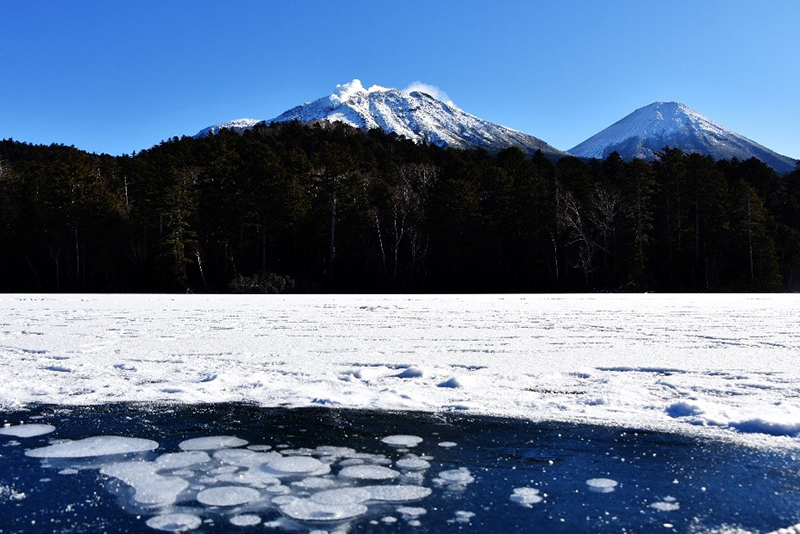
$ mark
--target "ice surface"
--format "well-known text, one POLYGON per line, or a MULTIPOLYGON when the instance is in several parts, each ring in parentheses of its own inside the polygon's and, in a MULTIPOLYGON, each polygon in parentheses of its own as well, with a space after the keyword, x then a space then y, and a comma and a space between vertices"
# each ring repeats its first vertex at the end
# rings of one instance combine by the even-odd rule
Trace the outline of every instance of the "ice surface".
MULTIPOLYGON (((0 355, 0 374, 16 378, 0 384, 0 407, 10 408, 43 402, 72 405, 160 401, 168 389, 171 403, 243 401, 265 406, 334 406, 359 409, 443 411, 457 409, 475 414, 616 425, 732 438, 759 446, 796 446, 800 437, 800 365, 800 331, 786 326, 800 323, 800 301, 793 295, 617 295, 277 296, 260 299, 229 295, 129 295, 124 299, 103 295, 44 295, 40 301, 0 294, 0 309, 8 311, 0 355), (44 370, 50 354, 63 354, 80 373, 54 373, 44 370), (453 376, 471 380, 469 388, 436 387, 453 376), (411 368, 425 369, 421 377, 397 378, 411 368), (24 335, 34 321, 41 336, 24 335), (352 370, 367 378, 353 380, 352 370)), ((215 443, 206 450, 229 445, 215 443)))
POLYGON ((586 480, 586 485, 588 486, 589 490, 594 492, 601 493, 609 493, 615 491, 617 486, 618 486, 618 482, 612 479, 604 478, 594 478, 586 480))
POLYGON ((202 524, 201 518, 195 515, 186 513, 174 513, 155 516, 146 521, 148 527, 157 530, 169 532, 184 532, 196 529, 202 524))
POLYGON ((13 425, 0 428, 0 435, 13 436, 11 437, 26 438, 35 437, 48 434, 54 432, 56 427, 48 424, 23 424, 21 425, 13 425))
POLYGON ((157 449, 159 444, 153 440, 115 436, 96 436, 78 440, 65 442, 26 451, 25 455, 36 458, 84 458, 145 452, 157 449))
POLYGON ((203 451, 241 447, 248 444, 248 442, 235 436, 211 436, 207 437, 195 438, 183 441, 179 444, 179 448, 185 451, 203 451))
POLYGON ((197 494, 197 501, 208 506, 221 506, 226 507, 242 505, 259 499, 261 495, 258 491, 252 488, 237 486, 221 486, 203 490, 197 494))

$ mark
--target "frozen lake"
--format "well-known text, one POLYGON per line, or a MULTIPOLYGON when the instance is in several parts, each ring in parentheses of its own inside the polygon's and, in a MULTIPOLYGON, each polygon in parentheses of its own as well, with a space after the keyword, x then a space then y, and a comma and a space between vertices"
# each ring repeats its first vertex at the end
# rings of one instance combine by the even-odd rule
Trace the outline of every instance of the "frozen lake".
POLYGON ((688 433, 715 434, 769 446, 797 446, 800 426, 800 299, 793 295, 354 296, 0 295, 0 387, 0 406, 9 409, 36 403, 79 405, 151 401, 181 403, 248 402, 267 407, 332 407, 379 410, 450 411, 538 420, 610 424, 688 433))
POLYGON ((106 407, 41 407, 5 415, 6 422, 25 421, 28 425, 6 427, 12 432, 34 434, 27 437, 0 435, 0 532, 154 532, 158 531, 237 532, 445 532, 460 529, 473 532, 698 532, 729 533, 766 532, 800 523, 800 478, 796 475, 799 458, 795 451, 754 448, 714 439, 568 423, 542 423, 458 414, 393 413, 316 408, 272 409, 240 404, 178 405, 117 404, 106 407))
POLYGON ((63 532, 248 529, 350 531, 444 531, 459 526, 480 532, 521 531, 533 525, 554 532, 770 532, 799 532, 798 485, 800 434, 800 302, 795 295, 340 296, 76 295, 0 295, 0 412, 5 428, 0 430, 0 532, 55 530, 63 532))

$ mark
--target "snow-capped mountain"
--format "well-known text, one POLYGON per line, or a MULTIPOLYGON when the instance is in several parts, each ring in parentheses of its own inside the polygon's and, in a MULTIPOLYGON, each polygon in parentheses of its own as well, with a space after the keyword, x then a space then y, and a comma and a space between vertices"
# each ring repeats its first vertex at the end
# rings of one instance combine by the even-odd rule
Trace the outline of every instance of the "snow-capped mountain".
MULTIPOLYGON (((312 123, 320 121, 340 122, 362 129, 379 128, 388 133, 392 132, 418 142, 423 141, 443 147, 463 148, 484 148, 490 151, 497 151, 514 145, 530 155, 538 150, 549 155, 562 156, 567 155, 538 138, 476 117, 463 111, 450 102, 443 102, 422 91, 403 91, 374 85, 365 90, 360 80, 355 79, 349 83, 338 85, 334 93, 314 101, 305 103, 289 110, 268 122, 285 122, 297 120, 303 123, 312 123)), ((197 135, 205 135, 207 129, 197 135)))
POLYGON ((568 151, 575 156, 602 159, 615 150, 626 160, 637 158, 648 160, 658 159, 656 154, 666 146, 711 156, 717 159, 730 159, 734 157, 743 160, 755 157, 774 168, 779 174, 793 171, 797 162, 791 158, 779 154, 745 137, 718 124, 680 103, 672 102, 657 102, 639 109, 568 151))
POLYGON ((264 121, 250 118, 242 118, 221 123, 205 128, 196 134, 194 137, 199 138, 204 137, 210 134, 215 134, 224 129, 229 129, 240 133, 253 127, 257 124, 264 121))

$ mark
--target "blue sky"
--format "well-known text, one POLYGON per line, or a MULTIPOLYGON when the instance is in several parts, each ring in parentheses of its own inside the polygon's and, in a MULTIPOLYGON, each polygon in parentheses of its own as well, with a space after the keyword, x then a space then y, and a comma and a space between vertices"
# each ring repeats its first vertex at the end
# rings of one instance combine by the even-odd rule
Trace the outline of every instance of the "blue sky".
POLYGON ((417 80, 443 89, 462 110, 541 138, 560 149, 568 149, 640 107, 659 100, 680 101, 717 122, 785 155, 800 157, 800 0, 604 1, 372 1, 155 1, 121 2, 74 0, 67 2, 5 1, 0 16, 0 137, 35 143, 63 143, 91 151, 119 154, 147 148, 169 137, 193 134, 209 124, 242 117, 269 119, 300 103, 331 93, 336 85, 359 77, 364 84, 403 88, 417 80))

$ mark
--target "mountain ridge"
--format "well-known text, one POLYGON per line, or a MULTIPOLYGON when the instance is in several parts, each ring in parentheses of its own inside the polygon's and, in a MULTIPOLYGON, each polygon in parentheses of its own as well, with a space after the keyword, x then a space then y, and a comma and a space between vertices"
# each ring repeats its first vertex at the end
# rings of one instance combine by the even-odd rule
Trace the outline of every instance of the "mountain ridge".
MULTIPOLYGON (((445 102, 420 90, 405 91, 374 85, 365 89, 358 78, 348 83, 339 85, 332 94, 294 107, 264 123, 297 121, 304 123, 312 123, 320 121, 339 122, 364 130, 378 128, 387 133, 394 133, 415 141, 459 149, 483 148, 493 152, 515 146, 530 155, 540 150, 547 155, 563 157, 568 154, 533 136, 466 113, 451 102, 445 102)), ((194 137, 201 137, 227 127, 224 123, 203 129, 194 137)))

